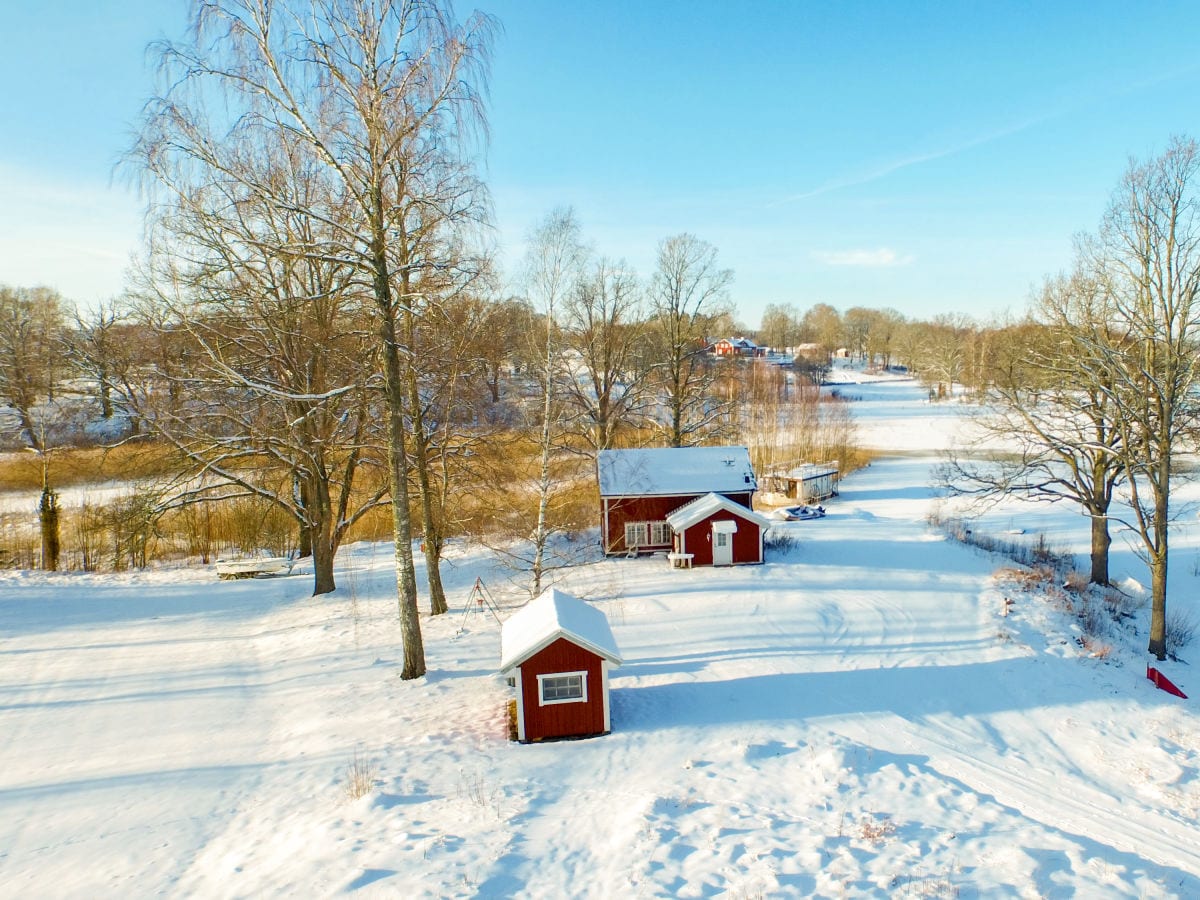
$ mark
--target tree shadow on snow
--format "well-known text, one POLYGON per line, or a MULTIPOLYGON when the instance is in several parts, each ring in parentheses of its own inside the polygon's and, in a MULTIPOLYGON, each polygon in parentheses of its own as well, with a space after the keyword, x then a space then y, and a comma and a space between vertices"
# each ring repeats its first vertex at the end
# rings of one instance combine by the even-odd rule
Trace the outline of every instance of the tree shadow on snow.
POLYGON ((1062 679, 1040 681, 1035 699, 1019 689, 1006 690, 1004 685, 1022 677, 1022 659, 1003 660, 952 665, 875 668, 827 672, 777 673, 722 680, 683 682, 611 689, 613 730, 632 731, 657 731, 670 727, 803 719, 888 712, 907 718, 945 713, 978 716, 1039 706, 1069 705, 1095 699, 1095 687, 1062 679))

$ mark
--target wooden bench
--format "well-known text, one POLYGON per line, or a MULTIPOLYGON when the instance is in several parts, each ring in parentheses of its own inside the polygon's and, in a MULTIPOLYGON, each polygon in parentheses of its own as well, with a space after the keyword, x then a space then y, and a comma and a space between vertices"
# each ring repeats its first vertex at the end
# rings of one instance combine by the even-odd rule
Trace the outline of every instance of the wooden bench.
POLYGON ((692 568, 692 563, 694 554, 686 553, 671 552, 666 555, 672 568, 692 568))

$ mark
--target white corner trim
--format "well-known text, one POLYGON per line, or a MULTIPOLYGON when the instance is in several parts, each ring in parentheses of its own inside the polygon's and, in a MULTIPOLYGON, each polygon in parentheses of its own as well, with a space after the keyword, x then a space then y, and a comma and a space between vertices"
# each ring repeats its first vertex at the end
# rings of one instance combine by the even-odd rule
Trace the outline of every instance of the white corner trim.
POLYGON ((526 728, 524 710, 524 699, 522 677, 522 669, 518 666, 516 670, 515 686, 517 697, 517 735, 519 741, 526 741, 526 728))
POLYGON ((601 666, 602 694, 603 718, 603 728, 604 732, 611 732, 611 727, 609 681, 609 661, 606 659, 601 659, 601 666))

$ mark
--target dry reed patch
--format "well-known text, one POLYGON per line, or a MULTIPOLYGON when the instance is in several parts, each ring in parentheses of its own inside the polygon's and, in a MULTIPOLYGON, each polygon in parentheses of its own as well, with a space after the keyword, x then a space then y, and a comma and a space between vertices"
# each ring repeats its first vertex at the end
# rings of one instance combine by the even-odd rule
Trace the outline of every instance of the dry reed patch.
POLYGON ((59 488, 127 480, 131 481, 175 473, 181 470, 178 455, 164 445, 149 441, 139 441, 108 448, 65 448, 51 449, 45 459, 39 454, 28 451, 0 454, 0 491, 41 490, 44 461, 47 465, 47 473, 52 486, 59 488))

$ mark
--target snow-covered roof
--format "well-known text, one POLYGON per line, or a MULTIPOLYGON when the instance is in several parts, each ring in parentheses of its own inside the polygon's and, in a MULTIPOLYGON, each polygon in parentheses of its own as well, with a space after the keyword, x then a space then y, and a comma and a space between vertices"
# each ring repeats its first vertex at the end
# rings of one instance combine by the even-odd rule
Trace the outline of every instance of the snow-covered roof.
POLYGON ((785 472, 781 477, 797 480, 801 480, 839 474, 839 467, 837 462, 816 464, 812 463, 802 464, 785 472))
POLYGON ((740 518, 754 522, 764 529, 769 527, 772 523, 770 519, 723 496, 713 493, 709 493, 685 504, 668 515, 666 520, 674 531, 680 532, 722 510, 729 512, 740 518))
POLYGON ((632 496, 691 495, 712 491, 722 493, 754 491, 757 485, 746 447, 691 447, 687 448, 668 448, 604 450, 599 453, 597 462, 600 496, 632 496))
POLYGON ((579 599, 555 588, 549 588, 503 623, 501 636, 502 650, 501 672, 509 671, 558 639, 566 638, 617 665, 623 662, 607 618, 602 611, 579 599))

